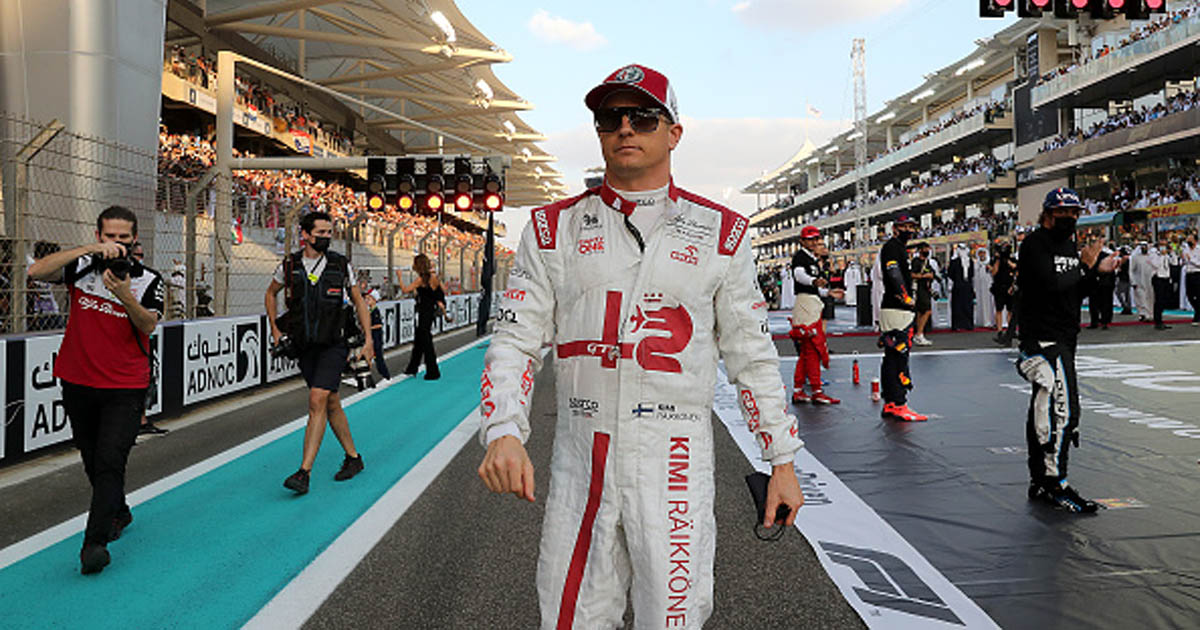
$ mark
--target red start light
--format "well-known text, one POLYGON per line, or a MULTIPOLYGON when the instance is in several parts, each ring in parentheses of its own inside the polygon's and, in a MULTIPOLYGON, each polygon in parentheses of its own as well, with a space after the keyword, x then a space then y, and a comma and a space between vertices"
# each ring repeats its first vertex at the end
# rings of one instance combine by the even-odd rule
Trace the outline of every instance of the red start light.
POLYGON ((443 201, 440 195, 434 194, 430 194, 427 199, 427 205, 429 209, 434 210, 438 210, 441 208, 443 201))
POLYGON ((1012 4, 1013 0, 994 0, 995 5, 1001 7, 1008 7, 1012 4))
POLYGON ((490 210, 497 210, 500 206, 502 201, 501 197, 497 194, 491 194, 486 197, 485 202, 486 207, 490 210))
POLYGON ((1071 0, 1071 4, 1075 9, 1082 10, 1087 8, 1089 4, 1090 0, 1071 0))
POLYGON ((1032 4, 1039 9, 1043 9, 1051 4, 1051 0, 1032 0, 1032 4))
POLYGON ((461 211, 465 211, 470 209, 472 205, 472 200, 470 195, 460 195, 456 197, 455 202, 456 207, 461 211))
POLYGON ((1125 4, 1125 0, 1108 0, 1108 3, 1111 8, 1118 10, 1123 8, 1125 4))
POLYGON ((1146 5, 1149 9, 1156 10, 1162 8, 1164 4, 1164 0, 1145 0, 1146 5))

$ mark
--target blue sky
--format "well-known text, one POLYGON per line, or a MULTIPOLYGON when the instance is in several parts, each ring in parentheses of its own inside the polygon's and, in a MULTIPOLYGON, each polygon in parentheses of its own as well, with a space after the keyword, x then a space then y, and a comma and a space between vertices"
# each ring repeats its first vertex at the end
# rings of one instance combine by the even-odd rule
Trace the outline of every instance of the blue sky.
MULTIPOLYGON (((755 198, 736 192, 766 170, 773 170, 800 148, 807 134, 818 145, 848 125, 853 113, 850 52, 853 37, 866 37, 869 111, 877 111, 883 102, 917 86, 926 73, 960 59, 975 49, 974 40, 997 32, 1016 18, 981 20, 975 0, 616 0, 600 3, 535 0, 457 0, 459 9, 480 31, 515 57, 513 62, 492 67, 505 84, 537 107, 520 115, 530 124, 551 139, 541 145, 561 160, 556 164, 571 192, 582 190, 583 169, 601 165, 597 143, 582 99, 585 92, 618 67, 636 61, 665 73, 674 85, 684 123, 684 137, 672 160, 676 183, 747 214, 755 210, 755 198), (819 120, 805 115, 808 103, 821 112, 819 120)), ((513 232, 523 223, 514 212, 504 216, 513 232)))

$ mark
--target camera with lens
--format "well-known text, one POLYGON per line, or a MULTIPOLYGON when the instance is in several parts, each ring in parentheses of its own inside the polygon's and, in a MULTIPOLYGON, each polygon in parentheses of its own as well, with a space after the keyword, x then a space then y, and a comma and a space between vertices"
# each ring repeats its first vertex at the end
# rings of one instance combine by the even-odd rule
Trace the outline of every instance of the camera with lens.
POLYGON ((300 353, 297 345, 289 335, 285 334, 280 337, 278 342, 270 347, 270 353, 273 358, 277 359, 281 358, 293 359, 297 359, 300 353))
POLYGON ((141 271, 134 271, 140 269, 141 263, 132 253, 133 245, 121 243, 124 247, 124 255, 111 258, 95 257, 95 267, 98 273, 102 273, 106 270, 111 271, 114 276, 121 280, 128 278, 131 274, 138 275, 141 271))

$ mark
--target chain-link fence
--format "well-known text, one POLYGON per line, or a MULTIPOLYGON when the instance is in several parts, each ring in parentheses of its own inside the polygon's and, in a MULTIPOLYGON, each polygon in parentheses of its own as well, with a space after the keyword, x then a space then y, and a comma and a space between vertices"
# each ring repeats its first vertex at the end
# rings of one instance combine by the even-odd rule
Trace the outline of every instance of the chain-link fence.
MULTIPOLYGON (((328 211, 334 216, 335 248, 349 255, 364 288, 380 288, 385 297, 398 297, 398 284, 412 282, 412 260, 416 253, 428 254, 452 293, 479 291, 483 256, 482 238, 439 227, 437 219, 410 215, 386 219, 343 204, 338 205, 257 185, 253 173, 234 171, 233 182, 223 182, 214 169, 192 179, 159 173, 158 155, 96 137, 75 134, 54 123, 39 123, 0 112, 0 273, 0 333, 63 329, 70 306, 63 285, 29 280, 25 271, 33 259, 95 241, 95 216, 114 203, 131 209, 139 218, 139 234, 144 264, 161 272, 167 287, 165 320, 262 312, 264 293, 283 254, 298 247, 298 218, 313 210, 328 211), (220 203, 232 206, 229 223, 218 227, 220 203)), ((510 259, 499 257, 494 288, 503 288, 510 259)))

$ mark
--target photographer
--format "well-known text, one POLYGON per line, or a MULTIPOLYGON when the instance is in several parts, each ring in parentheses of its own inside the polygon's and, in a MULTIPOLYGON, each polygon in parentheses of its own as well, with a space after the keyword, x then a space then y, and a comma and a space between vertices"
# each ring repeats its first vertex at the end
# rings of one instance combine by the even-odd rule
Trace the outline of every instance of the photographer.
MULTIPOLYGON (((265 305, 274 345, 272 352, 298 359, 300 369, 309 388, 309 419, 305 431, 302 460, 299 470, 284 480, 284 486, 302 495, 308 491, 311 469, 323 438, 327 420, 345 453, 344 461, 334 480, 347 481, 363 469, 362 457, 356 451, 339 395, 340 379, 349 351, 346 341, 346 328, 356 319, 363 332, 371 329, 367 306, 354 280, 353 271, 346 257, 329 249, 333 232, 331 217, 325 212, 312 212, 301 217, 300 228, 305 248, 286 257, 276 269, 265 295, 265 305), (284 287, 287 312, 277 319, 276 294, 284 287), (345 301, 347 291, 351 296, 353 314, 349 313, 345 301)), ((366 342, 360 351, 360 359, 370 362, 374 356, 372 344, 366 342)))
POLYGON ((127 459, 139 429, 151 376, 148 335, 154 331, 163 310, 164 288, 160 274, 142 265, 131 253, 137 238, 137 216, 125 207, 110 206, 97 217, 96 242, 48 255, 29 266, 29 278, 67 284, 71 311, 53 372, 61 382, 63 403, 93 491, 80 559, 82 574, 98 573, 111 562, 107 544, 117 539, 133 519, 125 499, 124 482, 127 459))

